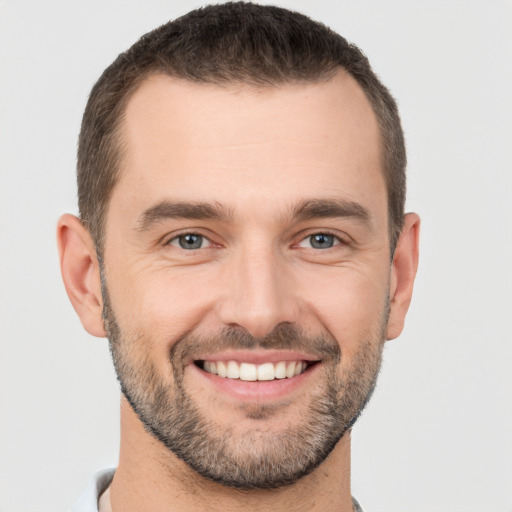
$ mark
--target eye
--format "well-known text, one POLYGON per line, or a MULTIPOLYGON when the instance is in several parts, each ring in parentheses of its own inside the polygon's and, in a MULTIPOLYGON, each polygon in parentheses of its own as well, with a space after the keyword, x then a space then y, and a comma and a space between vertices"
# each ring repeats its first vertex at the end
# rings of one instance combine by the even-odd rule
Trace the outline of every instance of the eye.
POLYGON ((339 238, 331 234, 327 233, 316 233, 307 237, 300 242, 299 247, 319 249, 328 249, 340 244, 339 238))
POLYGON ((195 250, 211 246, 211 242, 205 237, 201 235, 193 233, 185 233, 172 238, 167 244, 187 250, 195 250))

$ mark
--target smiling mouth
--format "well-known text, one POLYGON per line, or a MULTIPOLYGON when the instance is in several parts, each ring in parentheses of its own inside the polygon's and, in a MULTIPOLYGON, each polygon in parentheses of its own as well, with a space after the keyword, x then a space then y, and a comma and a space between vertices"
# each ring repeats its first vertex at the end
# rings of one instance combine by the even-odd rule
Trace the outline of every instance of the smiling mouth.
POLYGON ((240 380, 245 381, 270 381, 278 379, 289 379, 299 375, 318 362, 300 360, 292 361, 268 362, 261 364, 254 364, 246 362, 238 362, 233 360, 225 361, 216 361, 200 360, 195 362, 195 365, 206 372, 223 378, 240 380))

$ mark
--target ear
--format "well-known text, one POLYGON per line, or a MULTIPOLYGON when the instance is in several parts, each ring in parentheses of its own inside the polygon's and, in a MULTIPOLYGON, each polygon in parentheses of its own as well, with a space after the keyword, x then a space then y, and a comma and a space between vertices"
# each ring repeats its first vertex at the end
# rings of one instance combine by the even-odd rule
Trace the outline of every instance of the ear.
POLYGON ((387 339, 390 340, 399 336, 403 329, 406 314, 410 305, 415 277, 418 265, 419 245, 419 235, 420 221, 419 216, 413 213, 410 213, 405 216, 404 225, 398 240, 393 259, 391 271, 390 290, 390 312, 387 330, 387 339))
POLYGON ((92 336, 105 337, 106 333, 103 326, 102 311, 103 306, 99 266, 93 241, 89 232, 78 218, 69 214, 65 214, 59 219, 57 229, 57 239, 60 258, 61 273, 68 296, 84 327, 92 336))

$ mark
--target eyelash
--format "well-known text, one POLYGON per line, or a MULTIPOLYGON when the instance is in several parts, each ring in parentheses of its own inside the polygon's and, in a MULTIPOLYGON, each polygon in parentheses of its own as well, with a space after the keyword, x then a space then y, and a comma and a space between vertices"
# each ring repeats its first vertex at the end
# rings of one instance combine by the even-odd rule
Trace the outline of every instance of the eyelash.
POLYGON ((320 251, 334 248, 340 245, 345 245, 348 243, 338 235, 328 230, 322 230, 310 232, 305 236, 302 237, 300 241, 297 245, 300 247, 308 240, 312 240, 316 236, 333 237, 333 245, 329 247, 325 248, 305 247, 311 249, 318 250, 320 251))
MULTIPOLYGON (((201 249, 206 249, 215 244, 210 238, 200 233, 189 231, 191 232, 184 232, 174 236, 164 244, 179 248, 178 247, 186 251, 193 251, 201 249), (197 237, 201 239, 201 245, 198 247, 184 247, 179 240, 189 236, 190 237, 197 237), (208 247, 203 247, 205 240, 208 244, 208 247)), ((298 244, 295 244, 296 247, 304 247, 301 245, 309 239, 312 243, 312 238, 316 236, 333 237, 333 245, 329 247, 305 247, 303 248, 318 250, 320 251, 330 249, 340 245, 346 245, 346 241, 341 238, 337 235, 327 230, 320 231, 309 232, 307 235, 302 237, 298 244)), ((193 241, 192 243, 189 245, 193 245, 193 241)))

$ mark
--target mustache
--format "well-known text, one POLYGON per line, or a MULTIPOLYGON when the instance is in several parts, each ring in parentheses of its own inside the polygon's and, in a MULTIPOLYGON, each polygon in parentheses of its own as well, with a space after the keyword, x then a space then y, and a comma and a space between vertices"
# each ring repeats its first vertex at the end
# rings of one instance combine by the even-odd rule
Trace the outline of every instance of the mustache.
POLYGON ((181 336, 173 346, 170 351, 171 360, 185 363, 199 354, 241 349, 249 350, 264 349, 274 349, 304 352, 314 354, 318 360, 331 360, 338 363, 341 358, 341 349, 335 338, 329 332, 324 332, 311 336, 298 326, 293 324, 284 323, 278 325, 267 335, 263 337, 254 337, 242 327, 225 327, 217 333, 210 335, 200 335, 188 332, 181 336))

